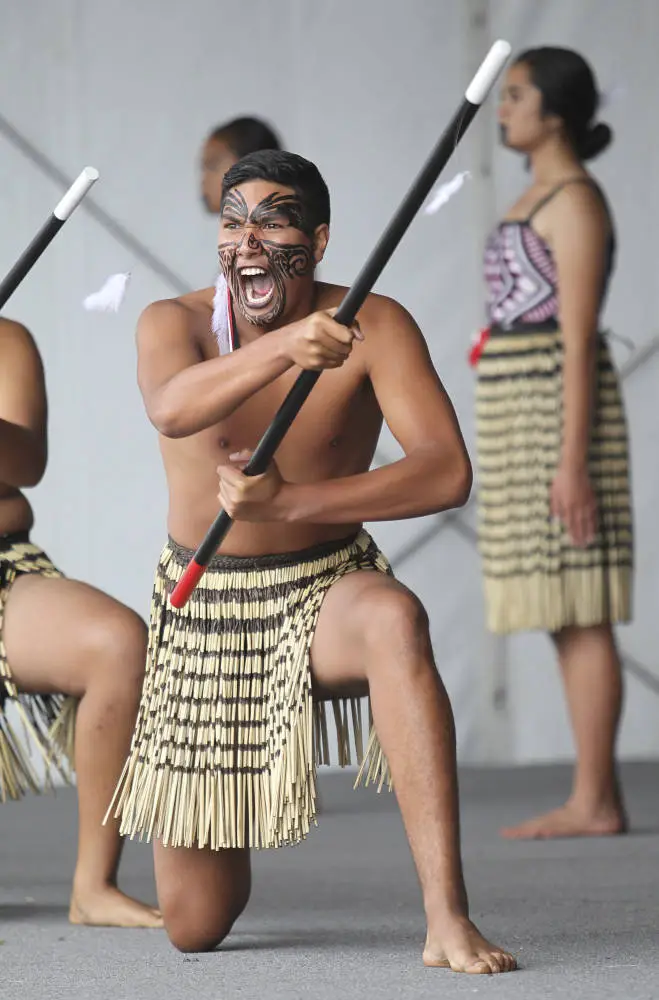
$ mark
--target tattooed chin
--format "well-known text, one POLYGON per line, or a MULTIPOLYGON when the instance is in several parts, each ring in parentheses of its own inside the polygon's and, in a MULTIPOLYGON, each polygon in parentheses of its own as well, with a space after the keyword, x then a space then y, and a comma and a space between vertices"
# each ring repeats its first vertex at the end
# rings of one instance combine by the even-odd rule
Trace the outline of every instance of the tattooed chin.
POLYGON ((279 275, 267 268, 243 266, 239 269, 234 264, 229 273, 228 281, 236 307, 249 322, 257 326, 266 326, 274 322, 283 312, 286 300, 285 289, 279 275))
POLYGON ((243 265, 237 267, 236 254, 230 251, 221 254, 221 263, 236 306, 247 321, 256 326, 267 327, 276 321, 285 311, 287 300, 286 282, 313 272, 313 258, 309 249, 303 245, 294 246, 275 244, 267 245, 264 240, 263 251, 268 260, 268 267, 243 265))

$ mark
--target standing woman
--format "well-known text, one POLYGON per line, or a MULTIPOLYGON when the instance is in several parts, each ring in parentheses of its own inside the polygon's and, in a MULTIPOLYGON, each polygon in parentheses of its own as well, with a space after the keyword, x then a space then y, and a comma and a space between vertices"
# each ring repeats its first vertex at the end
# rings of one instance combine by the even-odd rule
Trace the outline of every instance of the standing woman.
POLYGON ((530 630, 548 631, 556 648, 574 734, 577 758, 571 795, 561 808, 502 832, 511 838, 604 835, 625 832, 626 820, 616 776, 615 747, 622 705, 622 678, 613 625, 631 620, 633 549, 627 428, 619 382, 598 324, 614 262, 614 227, 604 194, 583 164, 607 148, 613 136, 607 125, 594 122, 599 98, 592 70, 581 56, 567 49, 543 47, 521 53, 507 73, 498 114, 504 146, 525 156, 531 183, 488 240, 485 257, 490 333, 477 363, 477 426, 479 469, 480 539, 489 630, 501 634, 530 630))

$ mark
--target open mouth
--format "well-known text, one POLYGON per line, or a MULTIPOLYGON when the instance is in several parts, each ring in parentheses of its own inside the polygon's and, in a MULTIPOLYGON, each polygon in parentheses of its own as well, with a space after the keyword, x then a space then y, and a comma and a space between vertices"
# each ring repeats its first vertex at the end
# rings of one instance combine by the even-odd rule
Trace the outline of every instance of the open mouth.
POLYGON ((245 303, 249 308, 258 309, 265 307, 271 302, 275 292, 275 282, 271 274, 262 267, 249 266, 239 269, 239 281, 245 303))

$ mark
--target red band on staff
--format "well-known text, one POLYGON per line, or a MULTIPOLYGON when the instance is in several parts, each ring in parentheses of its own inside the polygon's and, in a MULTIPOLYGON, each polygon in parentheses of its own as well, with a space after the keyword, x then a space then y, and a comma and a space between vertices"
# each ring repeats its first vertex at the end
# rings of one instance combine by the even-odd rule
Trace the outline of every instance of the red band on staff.
POLYGON ((169 598, 170 604, 174 607, 178 609, 182 608, 187 602, 192 592, 201 578, 205 571, 206 567, 198 563, 194 560, 191 560, 186 569, 183 575, 174 588, 169 598))

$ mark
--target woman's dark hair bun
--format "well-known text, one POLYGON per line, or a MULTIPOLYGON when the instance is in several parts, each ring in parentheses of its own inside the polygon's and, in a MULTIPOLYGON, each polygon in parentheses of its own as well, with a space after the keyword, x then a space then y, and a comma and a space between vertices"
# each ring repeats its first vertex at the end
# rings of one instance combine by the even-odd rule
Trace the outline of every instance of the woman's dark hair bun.
POLYGON ((575 136, 575 140, 578 154, 582 160, 587 160, 592 159, 601 153, 611 144, 613 137, 613 132, 609 125, 600 122, 588 129, 584 134, 575 136))

